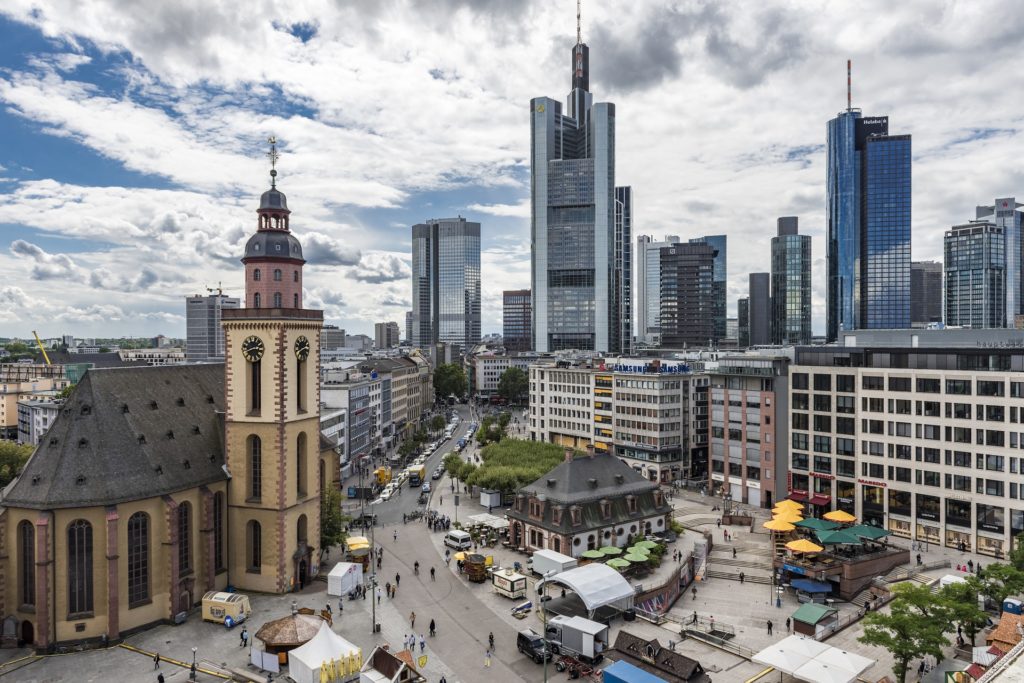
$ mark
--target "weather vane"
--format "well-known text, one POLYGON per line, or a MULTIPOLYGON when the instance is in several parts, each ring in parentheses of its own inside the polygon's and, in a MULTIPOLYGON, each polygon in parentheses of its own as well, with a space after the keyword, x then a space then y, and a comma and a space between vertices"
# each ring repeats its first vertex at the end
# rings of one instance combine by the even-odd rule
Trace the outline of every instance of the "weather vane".
POLYGON ((270 136, 267 141, 270 145, 270 151, 266 154, 270 160, 272 168, 270 172, 272 188, 276 188, 276 178, 277 174, 276 167, 276 162, 280 156, 276 148, 277 141, 275 136, 270 136))

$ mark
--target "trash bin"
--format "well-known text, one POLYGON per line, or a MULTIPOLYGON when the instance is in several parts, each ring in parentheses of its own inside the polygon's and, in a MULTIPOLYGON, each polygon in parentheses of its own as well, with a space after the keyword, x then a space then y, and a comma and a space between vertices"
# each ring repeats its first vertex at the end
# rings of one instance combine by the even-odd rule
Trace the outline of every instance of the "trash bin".
POLYGON ((623 614, 623 620, 629 622, 635 621, 636 617, 636 613, 634 609, 627 609, 623 614))

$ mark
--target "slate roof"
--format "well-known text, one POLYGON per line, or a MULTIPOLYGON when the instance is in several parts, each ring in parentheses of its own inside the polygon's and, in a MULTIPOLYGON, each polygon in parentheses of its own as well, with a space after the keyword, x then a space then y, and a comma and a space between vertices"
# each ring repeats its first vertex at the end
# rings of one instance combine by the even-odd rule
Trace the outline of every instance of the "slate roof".
POLYGON ((668 680, 692 683, 711 683, 711 679, 698 661, 660 645, 657 639, 647 640, 622 629, 617 636, 613 649, 605 652, 610 658, 625 661, 649 673, 661 676, 671 676, 668 680))
POLYGON ((151 366, 89 370, 69 396, 57 418, 29 460, 22 474, 8 486, 0 503, 7 506, 44 509, 106 505, 158 496, 228 479, 224 468, 223 424, 224 364, 198 364, 194 365, 151 366))
MULTIPOLYGON (((51 363, 55 365, 80 364, 91 364, 96 368, 121 367, 142 367, 150 365, 144 360, 122 360, 117 352, 103 353, 86 353, 76 354, 55 350, 48 350, 47 354, 51 363)), ((41 353, 36 353, 35 358, 37 363, 45 363, 41 353)))
POLYGON ((551 503, 574 504, 631 494, 636 495, 653 491, 658 485, 647 480, 617 457, 606 453, 595 452, 594 456, 581 456, 561 463, 545 475, 523 488, 521 492, 543 495, 551 503))

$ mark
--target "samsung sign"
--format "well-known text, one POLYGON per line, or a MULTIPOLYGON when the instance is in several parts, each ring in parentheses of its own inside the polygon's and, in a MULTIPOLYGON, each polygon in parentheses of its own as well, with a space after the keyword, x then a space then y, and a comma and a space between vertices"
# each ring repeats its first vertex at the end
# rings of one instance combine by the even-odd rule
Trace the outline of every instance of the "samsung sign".
POLYGON ((679 363, 667 364, 657 360, 649 362, 645 362, 637 360, 631 361, 622 361, 615 363, 611 363, 606 366, 608 370, 614 372, 648 374, 646 373, 669 374, 687 374, 691 372, 690 365, 683 363, 679 363))

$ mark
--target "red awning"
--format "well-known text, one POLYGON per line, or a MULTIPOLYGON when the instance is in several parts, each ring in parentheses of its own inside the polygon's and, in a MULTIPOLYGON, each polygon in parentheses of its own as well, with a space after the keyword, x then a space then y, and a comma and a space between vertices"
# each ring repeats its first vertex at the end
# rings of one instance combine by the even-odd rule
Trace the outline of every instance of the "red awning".
POLYGON ((807 492, 803 491, 798 491, 794 490, 789 493, 788 498, 795 501, 799 502, 806 501, 808 498, 807 492))
POLYGON ((829 504, 831 499, 830 496, 822 494, 815 494, 811 497, 809 502, 813 505, 820 506, 824 506, 829 504))

